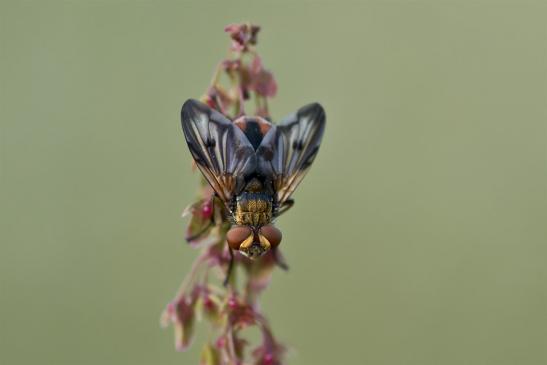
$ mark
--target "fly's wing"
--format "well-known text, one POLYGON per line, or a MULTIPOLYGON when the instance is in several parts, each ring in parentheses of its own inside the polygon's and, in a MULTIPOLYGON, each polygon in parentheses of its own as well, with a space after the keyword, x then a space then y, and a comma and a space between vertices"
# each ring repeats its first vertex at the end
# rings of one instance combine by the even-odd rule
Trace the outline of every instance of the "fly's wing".
POLYGON ((257 150, 258 168, 261 174, 272 177, 278 205, 282 205, 290 197, 309 169, 318 152, 325 126, 325 112, 320 104, 314 103, 302 107, 294 114, 283 120, 279 125, 275 126, 268 131, 257 150))
POLYGON ((200 102, 190 99, 184 103, 181 113, 182 127, 189 149, 198 167, 212 188, 227 205, 234 195, 242 189, 245 177, 256 169, 256 159, 255 150, 242 131, 223 115, 200 102))

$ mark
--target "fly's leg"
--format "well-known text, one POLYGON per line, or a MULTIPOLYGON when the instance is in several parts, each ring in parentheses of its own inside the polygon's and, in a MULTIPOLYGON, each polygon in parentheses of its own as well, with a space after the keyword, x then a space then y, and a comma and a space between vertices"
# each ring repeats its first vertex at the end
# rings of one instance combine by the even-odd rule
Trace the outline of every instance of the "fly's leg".
MULTIPOLYGON (((274 257, 275 263, 278 266, 282 269, 286 271, 289 269, 289 268, 284 258, 281 253, 277 247, 276 247, 272 249, 272 253, 274 257)), ((283 202, 283 203, 279 208, 279 209, 275 215, 275 217, 279 217, 282 214, 289 210, 294 204, 294 199, 290 198, 283 202)))
POLYGON ((228 284, 230 279, 231 274, 233 270, 234 262, 234 256, 233 252, 231 248, 228 248, 230 256, 230 260, 226 274, 225 281, 224 279, 223 286, 226 287, 227 287, 228 284))
POLYGON ((289 198, 282 204, 276 214, 276 216, 279 216, 289 210, 294 204, 294 199, 290 198, 289 198))
POLYGON ((289 267, 285 260, 283 256, 277 247, 276 247, 272 249, 272 253, 274 257, 275 264, 285 271, 288 271, 289 267))

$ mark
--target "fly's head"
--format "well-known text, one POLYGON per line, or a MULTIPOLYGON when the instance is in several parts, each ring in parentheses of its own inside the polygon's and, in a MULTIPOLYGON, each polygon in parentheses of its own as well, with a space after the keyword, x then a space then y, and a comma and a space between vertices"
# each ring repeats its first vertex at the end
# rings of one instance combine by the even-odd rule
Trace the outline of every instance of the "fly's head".
POLYGON ((243 225, 235 225, 231 227, 226 236, 228 244, 230 248, 238 251, 245 256, 251 259, 255 259, 260 257, 280 244, 282 237, 281 231, 271 224, 258 227, 243 225))

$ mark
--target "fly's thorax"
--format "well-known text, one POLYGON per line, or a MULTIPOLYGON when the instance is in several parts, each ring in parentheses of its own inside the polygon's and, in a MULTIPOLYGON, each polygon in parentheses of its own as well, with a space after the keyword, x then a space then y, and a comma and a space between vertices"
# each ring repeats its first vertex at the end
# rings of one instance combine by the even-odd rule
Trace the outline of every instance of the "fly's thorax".
POLYGON ((234 220, 237 225, 247 225, 256 227, 266 225, 270 223, 272 219, 273 199, 269 194, 258 192, 244 192, 236 198, 236 208, 234 214, 234 220))

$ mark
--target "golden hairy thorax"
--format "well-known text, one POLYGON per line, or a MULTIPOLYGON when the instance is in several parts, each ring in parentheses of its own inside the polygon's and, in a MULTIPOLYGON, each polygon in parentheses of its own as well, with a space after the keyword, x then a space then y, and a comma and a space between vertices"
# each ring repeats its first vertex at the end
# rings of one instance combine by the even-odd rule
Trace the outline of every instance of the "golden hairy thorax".
POLYGON ((256 180, 254 178, 246 187, 245 191, 238 196, 236 200, 236 208, 234 214, 235 223, 238 225, 262 226, 270 223, 272 219, 272 210, 273 206, 272 202, 272 198, 269 194, 262 192, 262 184, 256 180))

